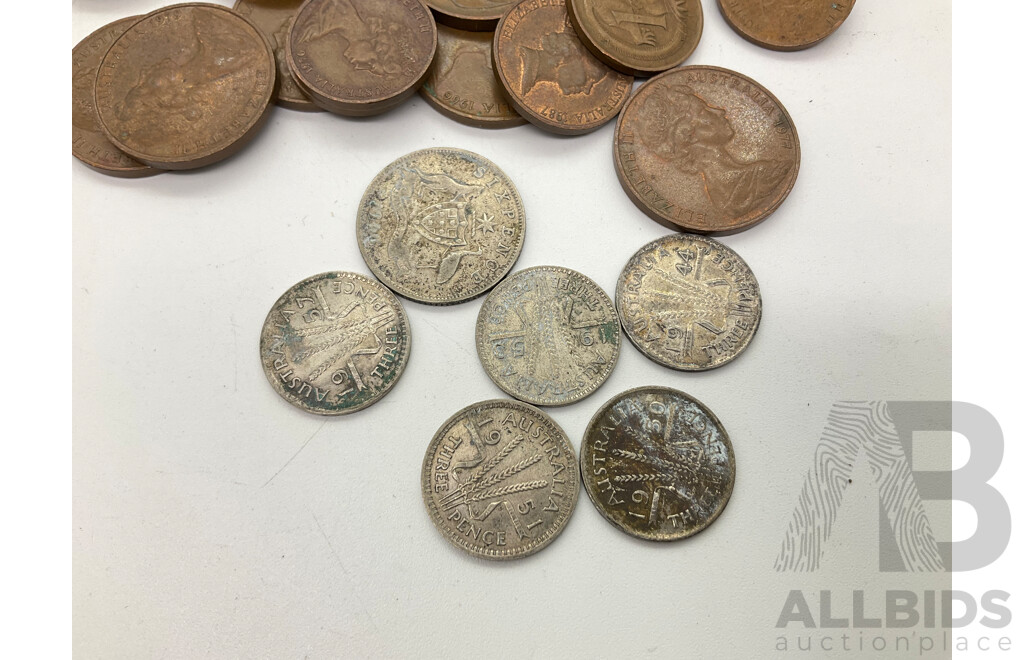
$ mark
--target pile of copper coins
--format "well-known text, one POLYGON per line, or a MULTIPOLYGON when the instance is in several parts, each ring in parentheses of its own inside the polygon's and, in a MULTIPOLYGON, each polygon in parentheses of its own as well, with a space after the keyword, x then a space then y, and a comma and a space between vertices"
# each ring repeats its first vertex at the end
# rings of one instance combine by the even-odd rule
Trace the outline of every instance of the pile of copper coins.
MULTIPOLYGON (((477 355, 486 374, 513 399, 481 401, 452 414, 430 441, 422 464, 421 490, 431 520, 446 539, 475 556, 500 560, 527 556, 547 546, 568 523, 582 483, 595 507, 615 527, 638 538, 663 541, 688 538, 717 520, 729 500, 735 482, 735 459, 729 435, 713 412, 691 395, 658 385, 618 393, 597 410, 584 434, 578 459, 566 433, 537 406, 565 406, 589 397, 606 381, 618 361, 623 333, 644 356, 672 370, 697 371, 717 368, 737 358, 752 341, 761 319, 761 294, 755 275, 735 251, 707 235, 740 232, 768 218, 792 191, 800 165, 800 144, 791 118, 779 100, 756 81, 726 68, 682 65, 699 43, 704 19, 700 0, 647 1, 603 0, 487 0, 238 0, 233 8, 203 3, 178 4, 111 23, 90 34, 73 51, 73 156, 106 175, 133 177, 212 164, 238 152, 263 124, 271 105, 352 116, 374 115, 395 108, 417 91, 444 115, 482 129, 531 124, 556 134, 581 135, 617 118, 612 151, 616 173, 627 196, 647 215, 677 232, 640 247, 622 269, 613 298, 583 273, 544 264, 512 272, 526 238, 526 210, 514 183, 494 162, 463 148, 432 148, 401 156, 372 178, 355 213, 357 246, 376 280, 349 271, 315 274, 287 289, 270 309, 260 337, 260 358, 271 387, 289 403, 315 415, 345 415, 370 406, 393 389, 409 361, 412 327, 399 297, 429 305, 456 305, 485 295, 476 324, 477 355), (649 77, 634 92, 634 77, 649 77)), ((853 7, 845 2, 717 0, 724 19, 745 38, 768 49, 795 50, 815 45, 838 28, 853 7)))

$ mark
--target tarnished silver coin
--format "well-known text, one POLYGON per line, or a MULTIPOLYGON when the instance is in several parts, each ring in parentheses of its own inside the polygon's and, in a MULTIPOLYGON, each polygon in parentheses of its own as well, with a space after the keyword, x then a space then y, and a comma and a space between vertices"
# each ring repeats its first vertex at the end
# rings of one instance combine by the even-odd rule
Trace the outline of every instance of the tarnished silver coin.
POLYGON ((264 371, 273 388, 288 402, 305 411, 325 415, 342 415, 360 410, 376 402, 391 390, 404 371, 410 352, 410 328, 408 319, 400 301, 382 285, 360 274, 345 272, 327 272, 307 278, 292 287, 277 300, 265 320, 260 339, 260 354, 264 371))
POLYGON ((576 402, 593 393, 610 375, 618 359, 620 343, 620 327, 611 298, 594 282, 578 272, 563 267, 537 266, 516 272, 500 284, 488 295, 479 313, 476 329, 477 350, 486 373, 502 390, 519 399, 535 405, 559 406, 576 402))
POLYGON ((719 367, 735 358, 747 347, 757 330, 761 316, 761 298, 758 283, 745 261, 731 249, 714 239, 690 234, 674 234, 656 240, 644 246, 629 260, 619 278, 616 290, 616 306, 627 336, 642 353, 657 363, 677 370, 698 371, 719 367))
POLYGON ((448 541, 475 556, 499 560, 519 558, 535 553, 550 544, 565 527, 576 505, 580 485, 575 453, 564 432, 548 415, 529 405, 509 400, 490 400, 471 405, 448 419, 435 434, 426 452, 421 473, 422 494, 432 522, 448 541))
POLYGON ((585 433, 580 452, 582 479, 588 495, 600 513, 617 528, 637 538, 656 541, 678 540, 698 533, 715 521, 728 503, 735 481, 735 458, 729 437, 718 418, 699 401, 685 393, 670 388, 650 386, 632 389, 614 397, 594 415, 585 433))
POLYGON ((380 172, 367 189, 361 201, 356 224, 358 246, 369 268, 385 285, 406 298, 427 304, 452 304, 478 297, 490 289, 508 273, 519 256, 524 241, 525 217, 522 201, 515 187, 502 170, 485 158, 467 151, 448 148, 432 148, 411 153, 393 162, 380 172))

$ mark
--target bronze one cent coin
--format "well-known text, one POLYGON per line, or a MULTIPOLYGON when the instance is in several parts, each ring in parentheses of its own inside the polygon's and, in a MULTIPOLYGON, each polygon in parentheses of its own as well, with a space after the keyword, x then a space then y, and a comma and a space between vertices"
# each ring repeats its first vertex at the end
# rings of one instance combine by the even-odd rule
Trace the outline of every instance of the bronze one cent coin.
POLYGON ((526 119, 539 127, 552 132, 569 135, 583 134, 595 130, 616 116, 628 97, 632 87, 633 78, 612 69, 592 55, 580 41, 568 20, 564 0, 525 0, 508 11, 500 21, 496 31, 493 46, 495 71, 513 106, 526 119))
POLYGON ((503 560, 524 557, 544 549, 562 532, 575 508, 579 491, 579 475, 574 451, 564 431, 545 413, 527 404, 508 400, 490 400, 474 404, 460 411, 446 421, 433 437, 424 458, 421 476, 422 495, 432 522, 448 541, 472 555, 487 559, 503 560))
POLYGON ((522 201, 515 187, 502 170, 485 158, 467 151, 447 148, 432 148, 411 153, 388 165, 371 183, 361 201, 356 224, 357 240, 362 256, 373 273, 386 285, 400 295, 426 304, 453 304, 477 297, 489 290, 509 272, 520 254, 525 234, 525 216, 522 201))
POLYGON ((618 529, 637 538, 654 541, 672 541, 692 536, 712 524, 723 511, 731 495, 735 480, 735 458, 729 437, 718 418, 698 400, 683 392, 668 388, 650 386, 629 390, 611 399, 593 417, 585 433, 580 454, 582 479, 590 499, 601 514, 618 529))
POLYGON ((292 109, 306 111, 317 111, 321 110, 297 84, 292 76, 286 60, 285 47, 291 24, 297 10, 304 0, 236 0, 233 10, 249 19, 263 31, 272 45, 277 66, 278 88, 276 99, 277 104, 292 109))
POLYGON ((382 285, 362 275, 346 272, 327 272, 307 278, 292 287, 276 301, 265 320, 260 339, 260 355, 265 374, 277 393, 293 405, 307 412, 325 415, 342 415, 358 411, 378 401, 394 387, 406 367, 410 349, 410 325, 401 302, 382 285))
POLYGON ((637 76, 648 77, 679 65, 691 55, 700 40, 703 27, 703 15, 700 0, 567 0, 568 16, 580 39, 596 57, 617 70, 637 76))
POLYGON ((793 51, 807 48, 815 45, 836 31, 849 15, 856 0, 718 0, 718 5, 725 20, 736 32, 749 41, 765 48, 781 51, 793 51))
POLYGON ((495 384, 510 395, 534 405, 559 406, 574 403, 590 395, 608 379, 617 361, 620 347, 620 326, 612 301, 602 289, 588 277, 570 269, 551 266, 538 266, 516 272, 499 284, 486 298, 479 313, 476 329, 477 350, 485 371, 495 384))
POLYGON ((425 80, 436 50, 437 32, 432 13, 418 0, 307 0, 300 8, 294 20, 286 49, 288 64, 297 82, 319 106, 336 113, 353 116, 369 116, 392 109, 413 94, 425 80))
POLYGON ((748 265, 733 250, 711 238, 690 234, 674 234, 651 242, 634 254, 621 273, 616 290, 616 307, 627 336, 644 355, 662 365, 682 371, 701 371, 721 366, 733 360, 747 347, 757 330, 761 315, 761 298, 758 284, 748 265))
POLYGON ((479 128, 501 128, 520 125, 527 123, 510 104, 494 74, 492 52, 493 32, 471 32, 438 25, 438 45, 436 54, 427 79, 419 90, 424 99, 441 113, 456 121, 479 128))
POLYGON ((95 90, 97 111, 102 131, 115 146, 140 161, 162 169, 188 169, 210 164, 234 154, 253 136, 266 117, 275 86, 276 68, 270 43, 258 28, 226 7, 201 3, 172 5, 150 13, 128 28, 111 46, 100 63, 95 90))
POLYGON ((471 31, 479 31, 492 32, 500 19, 509 8, 516 4, 517 0, 423 0, 433 10, 438 21, 454 28, 471 31))
POLYGON ((772 94, 752 79, 730 70, 707 66, 686 66, 666 72, 649 80, 630 98, 617 123, 614 141, 615 170, 627 195, 647 215, 668 226, 703 233, 731 233, 744 230, 764 220, 780 206, 793 188, 800 165, 800 142, 788 112, 772 94))
POLYGON ((108 175, 130 178, 153 175, 160 171, 130 157, 112 144, 103 133, 97 120, 94 98, 94 90, 97 70, 104 55, 112 43, 141 17, 137 16, 118 20, 102 27, 86 37, 73 49, 72 130, 72 155, 95 170, 108 175))

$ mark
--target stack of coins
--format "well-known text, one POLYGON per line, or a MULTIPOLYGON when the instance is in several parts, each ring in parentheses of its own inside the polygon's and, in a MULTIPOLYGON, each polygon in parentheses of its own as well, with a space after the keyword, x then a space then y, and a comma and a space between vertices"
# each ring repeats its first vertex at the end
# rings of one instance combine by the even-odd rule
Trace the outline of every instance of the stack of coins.
MULTIPOLYGON (((614 396, 595 413, 582 439, 579 461, 566 433, 539 406, 563 406, 583 401, 607 381, 619 358, 622 331, 644 356, 677 371, 703 371, 729 364, 748 348, 762 320, 761 290, 749 265, 731 248, 706 235, 744 231, 775 213, 793 189, 800 166, 800 144, 792 119, 780 101, 758 82, 736 72, 714 66, 681 66, 699 45, 704 17, 698 0, 658 4, 554 0, 494 1, 481 7, 440 0, 237 0, 233 9, 199 2, 175 5, 103 26, 73 49, 73 155, 100 172, 125 178, 208 165, 239 151, 264 123, 272 101, 289 108, 364 117, 394 109, 418 90, 431 106, 456 121, 487 129, 530 123, 552 133, 581 136, 617 118, 613 141, 613 164, 623 190, 642 212, 675 231, 640 248, 623 268, 613 299, 585 274, 548 264, 512 272, 525 241, 525 209, 514 182, 491 160, 459 148, 432 148, 398 157, 371 181, 355 213, 357 244, 375 280, 349 271, 315 274, 289 288, 270 308, 260 339, 261 363, 272 388, 287 402, 311 414, 344 415, 367 408, 394 388, 408 364, 413 329, 400 297, 427 305, 453 305, 486 295, 476 321, 479 363, 496 386, 516 400, 487 400, 465 407, 443 423, 427 447, 420 480, 428 515, 447 540, 473 555, 497 560, 523 557, 543 549, 563 530, 573 512, 581 482, 598 511, 615 527, 638 538, 660 541, 690 537, 720 517, 735 483, 735 456, 729 435, 713 412, 690 394, 659 386, 640 387, 614 396), (652 77, 631 94, 635 76, 652 77)), ((793 50, 813 46, 838 28, 854 4, 788 0, 754 15, 747 0, 718 0, 724 18, 746 38, 770 49, 793 50)))

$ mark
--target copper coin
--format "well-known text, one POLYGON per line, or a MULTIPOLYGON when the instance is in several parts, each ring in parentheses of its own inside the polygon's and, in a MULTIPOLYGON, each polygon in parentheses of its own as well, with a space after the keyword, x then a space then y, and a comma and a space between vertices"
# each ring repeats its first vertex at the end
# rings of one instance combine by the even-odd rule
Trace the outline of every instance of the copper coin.
POLYGON ((297 10, 304 0, 236 0, 234 10, 239 14, 249 19, 262 30, 272 45, 277 66, 278 88, 276 99, 276 104, 292 109, 306 111, 317 111, 321 110, 297 84, 292 76, 285 57, 285 45, 292 21, 297 10))
POLYGON ((718 0, 718 5, 725 20, 736 32, 749 41, 765 48, 782 51, 796 51, 814 46, 837 30, 851 13, 856 0, 718 0))
POLYGON ((749 344, 757 330, 761 316, 761 297, 757 280, 744 260, 730 248, 711 238, 692 234, 673 234, 651 242, 634 254, 621 273, 616 290, 616 308, 627 336, 644 355, 663 366, 684 371, 700 371, 719 367, 736 358, 749 344))
POLYGON ((526 0, 510 10, 501 20, 496 31, 493 47, 495 70, 513 106, 525 118, 539 127, 555 133, 575 135, 592 131, 616 117, 629 95, 634 78, 610 68, 592 55, 580 41, 568 20, 564 0, 526 0))
POLYGON ((423 0, 433 10, 438 22, 461 30, 492 32, 500 19, 508 9, 516 4, 517 0, 423 0))
POLYGON ((615 69, 632 75, 648 77, 679 65, 691 55, 700 40, 703 27, 703 15, 700 0, 567 0, 568 16, 580 39, 596 57, 615 69))
POLYGON ((617 123, 614 141, 615 170, 626 193, 643 212, 663 224, 702 233, 731 233, 744 230, 764 220, 780 206, 795 184, 800 162, 800 148, 797 133, 785 108, 769 91, 748 77, 726 69, 707 66, 689 66, 671 70, 649 80, 630 98, 617 123))
POLYGON ((480 296, 500 281, 514 265, 521 251, 525 233, 525 215, 521 198, 514 185, 500 168, 485 158, 462 149, 432 148, 414 152, 396 160, 383 169, 368 187, 361 201, 356 222, 357 239, 361 254, 372 272, 387 286, 400 295, 419 302, 442 305, 458 303, 480 296))
POLYGON ((438 44, 436 56, 427 79, 419 90, 424 99, 441 113, 459 122, 482 128, 500 128, 520 125, 527 123, 510 104, 494 74, 492 52, 493 32, 470 32, 438 25, 438 44))
POLYGON ((189 169, 213 163, 234 154, 250 139, 266 117, 275 86, 276 69, 270 44, 258 28, 226 7, 198 2, 164 7, 143 17, 114 42, 100 64, 95 90, 98 115, 103 132, 114 145, 140 161, 161 169, 189 169))
POLYGON ((103 57, 112 43, 141 17, 136 16, 118 20, 100 28, 86 37, 73 49, 72 128, 72 155, 91 168, 108 175, 130 178, 153 175, 160 171, 132 158, 114 146, 103 133, 97 120, 94 97, 94 88, 97 70, 103 57))
POLYGON ((600 513, 615 527, 632 536, 650 541, 671 541, 689 537, 707 528, 721 515, 731 496, 735 480, 735 457, 730 439, 718 418, 702 403, 686 393, 669 388, 649 386, 626 391, 610 400, 594 415, 585 433, 580 452, 582 480, 589 497, 600 513))
POLYGON ((307 278, 292 287, 279 298, 266 317, 260 338, 260 356, 265 375, 277 393, 291 404, 307 412, 324 415, 342 415, 362 410, 385 396, 395 385, 404 371, 409 358, 410 344, 410 324, 401 302, 382 285, 360 274, 345 272, 327 272, 307 278))
POLYGON ((485 559, 504 560, 524 557, 544 549, 562 532, 574 511, 578 498, 580 479, 574 450, 565 433, 547 414, 527 404, 509 400, 490 400, 474 404, 456 413, 440 427, 427 449, 421 472, 421 492, 432 522, 449 542, 472 555, 485 559))
POLYGON ((289 67, 298 83, 319 106, 338 114, 360 116, 379 114, 395 107, 414 93, 426 78, 436 49, 437 32, 432 13, 418 0, 306 0, 296 15, 286 48, 289 67))

